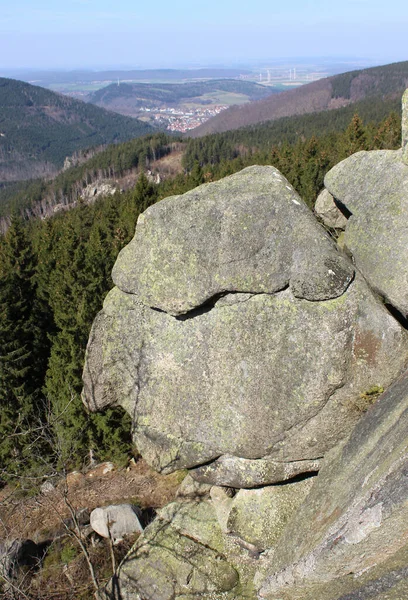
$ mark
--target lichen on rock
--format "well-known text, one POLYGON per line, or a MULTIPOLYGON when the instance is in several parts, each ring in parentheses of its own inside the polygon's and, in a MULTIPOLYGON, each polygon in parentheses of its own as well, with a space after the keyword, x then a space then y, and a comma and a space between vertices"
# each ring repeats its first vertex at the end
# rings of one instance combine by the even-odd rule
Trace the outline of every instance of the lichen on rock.
POLYGON ((342 255, 298 195, 274 167, 252 167, 222 181, 200 187, 180 197, 167 199, 149 208, 139 220, 133 242, 121 253, 114 271, 118 287, 109 293, 91 331, 84 374, 84 400, 92 410, 120 403, 132 416, 135 445, 151 466, 165 473, 182 468, 195 468, 194 477, 211 484, 251 487, 285 480, 300 473, 317 470, 322 456, 349 432, 359 417, 352 401, 374 385, 386 388, 404 367, 408 357, 408 342, 406 333, 374 297, 349 260, 342 255))

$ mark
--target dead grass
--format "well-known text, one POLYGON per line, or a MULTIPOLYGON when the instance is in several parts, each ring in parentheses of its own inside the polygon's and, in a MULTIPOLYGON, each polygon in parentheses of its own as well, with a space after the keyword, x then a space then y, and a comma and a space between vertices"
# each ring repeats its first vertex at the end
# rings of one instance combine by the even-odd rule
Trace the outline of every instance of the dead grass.
MULTIPOLYGON (((153 470, 140 458, 136 463, 130 464, 127 468, 119 469, 103 474, 103 468, 97 467, 85 473, 74 473, 68 475, 68 498, 76 511, 85 508, 92 510, 97 507, 127 502, 137 504, 143 508, 160 508, 174 499, 176 491, 185 473, 180 471, 164 477, 153 470)), ((55 530, 62 529, 61 521, 69 516, 62 492, 66 481, 60 480, 55 486, 55 490, 46 494, 41 494, 28 498, 18 498, 18 490, 7 486, 0 491, 0 539, 8 536, 33 539, 38 542, 44 541, 55 530)))

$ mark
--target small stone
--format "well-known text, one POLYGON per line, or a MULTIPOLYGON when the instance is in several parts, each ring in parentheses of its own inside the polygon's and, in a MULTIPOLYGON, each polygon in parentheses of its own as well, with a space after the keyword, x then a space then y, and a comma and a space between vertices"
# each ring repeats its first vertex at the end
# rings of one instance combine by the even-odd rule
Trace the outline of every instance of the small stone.
POLYGON ((327 227, 338 229, 344 229, 347 223, 347 219, 336 205, 333 196, 325 189, 319 194, 314 207, 315 213, 319 216, 327 227))
POLYGON ((55 489, 54 485, 49 481, 45 481, 41 486, 40 489, 41 493, 46 495, 47 494, 51 493, 56 490, 55 489))

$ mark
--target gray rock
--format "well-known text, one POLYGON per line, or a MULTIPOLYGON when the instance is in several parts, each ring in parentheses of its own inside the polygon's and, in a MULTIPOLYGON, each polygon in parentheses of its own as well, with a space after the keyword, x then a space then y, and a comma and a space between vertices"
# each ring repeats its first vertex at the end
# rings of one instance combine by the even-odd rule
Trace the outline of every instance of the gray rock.
POLYGON ((255 459, 249 459, 228 455, 224 455, 210 463, 191 470, 192 477, 203 483, 211 482, 213 485, 226 486, 237 488, 251 488, 255 486, 287 481, 303 473, 318 472, 322 460, 318 458, 309 460, 305 459, 296 461, 279 461, 267 456, 263 458, 255 459))
POLYGON ((323 454, 351 431, 359 416, 359 398, 374 386, 386 388, 404 367, 408 356, 407 334, 375 299, 360 276, 352 280, 353 268, 276 169, 253 167, 214 185, 205 185, 182 197, 166 200, 147 210, 137 227, 135 239, 119 258, 116 274, 127 293, 115 288, 106 298, 103 311, 97 316, 90 336, 84 373, 84 402, 93 410, 120 403, 132 416, 135 443, 146 461, 165 474, 177 469, 198 467, 193 478, 209 484, 248 487, 285 480, 301 472, 316 470, 323 454), (187 310, 212 297, 213 301, 178 317, 147 306, 148 302, 174 313, 187 310))
POLYGON ((228 562, 222 534, 210 501, 199 502, 172 503, 163 509, 153 523, 148 526, 131 551, 122 563, 119 569, 115 590, 123 600, 133 600, 138 597, 153 600, 193 599, 197 598, 234 600, 240 597, 239 577, 233 566, 228 562))
POLYGON ((142 532, 143 528, 139 520, 138 513, 140 517, 140 510, 136 507, 129 504, 122 504, 118 505, 112 505, 95 509, 91 512, 90 519, 90 524, 94 531, 104 538, 111 538, 115 543, 121 540, 126 536, 142 532))
POLYGON ((302 471, 316 470, 319 458, 348 433, 359 417, 359 397, 374 386, 386 388, 402 370, 408 355, 407 334, 375 299, 362 280, 357 277, 341 297, 321 302, 312 302, 295 298, 290 289, 274 294, 231 294, 218 301, 213 308, 184 320, 144 306, 136 296, 114 289, 108 296, 91 332, 84 372, 84 400, 91 409, 119 403, 133 416, 134 440, 141 454, 155 468, 165 473, 181 468, 191 468, 219 460, 212 465, 204 467, 203 482, 246 487, 283 480, 302 471), (215 469, 214 477, 208 476, 215 469))
POLYGON ((408 88, 404 94, 402 98, 402 145, 403 157, 402 159, 404 163, 408 165, 408 88))
POLYGON ((98 182, 87 185, 81 192, 80 197, 88 203, 94 202, 98 198, 104 196, 114 195, 118 190, 117 186, 113 184, 109 181, 96 181, 98 182))
POLYGON ((315 213, 319 216, 327 227, 338 229, 344 229, 347 223, 347 219, 337 206, 332 195, 324 188, 318 196, 314 208, 315 213))
POLYGON ((312 214, 285 178, 273 167, 254 166, 217 182, 203 185, 181 196, 170 197, 147 209, 139 218, 134 238, 120 253, 112 274, 115 284, 123 291, 137 295, 142 303, 174 315, 185 313, 204 304, 221 293, 234 292, 274 293, 289 286, 295 297, 311 300, 323 300, 338 297, 345 291, 353 277, 353 266, 338 253, 324 230, 318 227, 312 214))
POLYGON ((3 576, 6 581, 12 580, 16 578, 21 568, 24 567, 32 568, 38 566, 42 556, 43 552, 39 546, 33 541, 29 539, 8 539, 0 543, 0 580, 3 576))
POLYGON ((402 162, 402 151, 380 150, 382 151, 358 152, 334 167, 325 177, 325 184, 330 193, 348 209, 352 214, 347 223, 344 238, 345 247, 352 253, 355 263, 371 286, 392 305, 405 315, 408 314, 408 166, 402 162))
POLYGON ((311 477, 302 481, 289 483, 285 485, 276 485, 250 490, 240 490, 232 500, 226 527, 229 533, 235 535, 253 545, 260 551, 270 548, 275 545, 281 536, 288 522, 298 508, 305 499, 312 487, 315 477, 311 477))
POLYGON ((408 373, 385 392, 381 399, 359 422, 346 444, 334 451, 321 470, 309 495, 287 527, 279 541, 272 559, 262 569, 266 575, 260 585, 259 598, 316 598, 353 600, 359 598, 403 598, 388 590, 404 582, 407 588, 408 569, 401 569, 400 552, 406 557, 408 509, 408 373), (309 595, 311 586, 323 586, 322 594, 309 595), (385 595, 375 594, 382 589, 385 595), (388 567, 379 569, 386 562, 388 567), (347 595, 350 589, 356 591, 347 595))
POLYGON ((211 490, 211 485, 207 484, 201 483, 193 479, 189 473, 180 485, 177 491, 176 495, 177 501, 185 501, 200 500, 204 498, 208 498, 211 490))

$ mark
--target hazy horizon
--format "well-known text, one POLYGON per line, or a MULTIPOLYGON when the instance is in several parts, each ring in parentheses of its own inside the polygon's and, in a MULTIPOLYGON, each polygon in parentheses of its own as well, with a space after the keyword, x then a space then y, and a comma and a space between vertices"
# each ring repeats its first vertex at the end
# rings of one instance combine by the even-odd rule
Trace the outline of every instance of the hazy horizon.
POLYGON ((404 43, 408 22, 408 7, 400 0, 390 0, 386 4, 379 0, 344 0, 342 4, 334 5, 322 0, 293 0, 290 4, 259 0, 237 7, 236 1, 225 0, 221 3, 209 0, 204 5, 194 6, 184 0, 173 3, 158 0, 154 5, 144 4, 136 7, 130 0, 121 0, 113 11, 108 0, 71 0, 56 9, 51 0, 38 0, 35 5, 27 0, 17 0, 11 3, 0 0, 3 4, 0 28, 0 69, 13 69, 109 69, 154 68, 245 65, 265 61, 318 57, 330 60, 361 60, 364 65, 384 64, 408 59, 404 43))

